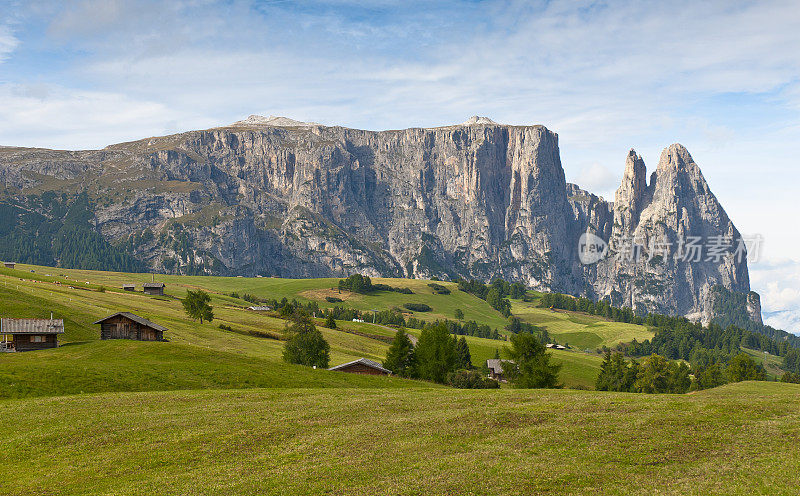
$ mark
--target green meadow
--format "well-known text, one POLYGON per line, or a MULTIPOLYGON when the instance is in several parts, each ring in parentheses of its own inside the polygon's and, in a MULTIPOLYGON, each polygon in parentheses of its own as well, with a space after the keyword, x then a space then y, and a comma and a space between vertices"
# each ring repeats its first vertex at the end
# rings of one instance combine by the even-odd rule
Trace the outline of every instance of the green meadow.
POLYGON ((0 401, 0 493, 7 494, 339 494, 346 495, 369 494, 796 494, 800 435, 800 386, 774 383, 739 383, 688 395, 652 395, 555 390, 354 389, 269 389, 91 394, 0 401))
POLYGON ((654 337, 654 332, 645 326, 612 321, 599 316, 556 309, 543 308, 539 306, 538 298, 534 297, 532 302, 524 302, 520 300, 512 300, 512 313, 524 321, 546 329, 559 343, 564 344, 583 350, 592 350, 604 346, 612 347, 618 343, 629 342, 635 339, 642 341, 654 337))
MULTIPOLYGON (((552 350, 553 361, 562 364, 560 390, 461 390, 395 377, 355 375, 286 364, 281 359, 285 321, 270 312, 251 312, 246 301, 228 295, 234 292, 328 304, 324 297, 335 294, 353 309, 380 310, 410 302, 428 303, 434 310, 414 315, 423 319, 451 318, 457 307, 469 318, 501 329, 509 322, 480 299, 451 287, 451 295, 433 294, 426 281, 377 279, 387 284, 412 288, 413 296, 384 291, 368 296, 337 292, 337 279, 299 280, 158 276, 167 285, 165 297, 122 292, 121 283, 149 281, 149 275, 18 266, 17 270, 0 269, 0 317, 63 317, 66 329, 57 349, 0 355, 0 494, 631 494, 796 494, 795 471, 800 458, 800 385, 764 382, 739 383, 685 395, 649 395, 575 390, 593 388, 602 357, 585 349, 653 336, 649 328, 609 322, 594 316, 539 308, 535 302, 513 301, 512 313, 545 329, 572 350, 552 350), (131 311, 167 327, 167 342, 101 341, 95 320, 118 311, 131 311), (179 298, 195 287, 211 293, 215 321, 201 324, 186 318, 179 298)), ((326 329, 319 318, 316 323, 331 346, 331 366, 361 357, 382 361, 395 330, 365 322, 337 321, 337 329, 326 329)), ((503 350, 506 341, 466 336, 476 367, 503 350)), ((779 370, 776 358, 752 352, 770 370, 779 370)))

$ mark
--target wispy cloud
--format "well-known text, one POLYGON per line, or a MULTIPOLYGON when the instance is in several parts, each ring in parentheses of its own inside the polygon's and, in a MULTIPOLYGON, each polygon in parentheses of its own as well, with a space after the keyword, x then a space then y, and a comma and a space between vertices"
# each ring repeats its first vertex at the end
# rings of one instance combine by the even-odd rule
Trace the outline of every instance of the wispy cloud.
MULTIPOLYGON (((688 147, 741 232, 764 234, 768 256, 797 257, 800 233, 777 214, 794 210, 800 138, 800 10, 794 0, 641 2, 629 0, 555 2, 511 0, 470 1, 310 0, 306 2, 233 0, 125 1, 88 0, 72 2, 47 1, 15 4, 13 26, 0 23, 0 100, 0 143, 75 148, 98 147, 128 139, 231 122, 252 113, 279 114, 323 123, 377 129, 450 124, 477 113, 498 121, 519 124, 541 123, 558 132, 567 179, 607 196, 619 182, 628 148, 635 147, 653 168, 662 147, 677 141, 688 147)), ((756 276, 752 286, 764 294, 765 308, 778 309, 786 291, 756 276)))

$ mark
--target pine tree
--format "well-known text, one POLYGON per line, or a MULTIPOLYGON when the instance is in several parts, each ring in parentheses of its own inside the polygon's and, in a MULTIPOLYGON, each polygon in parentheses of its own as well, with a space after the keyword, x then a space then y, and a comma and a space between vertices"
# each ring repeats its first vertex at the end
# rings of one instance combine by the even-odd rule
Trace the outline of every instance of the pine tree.
POLYGON ((399 329, 387 353, 386 358, 383 363, 384 367, 396 374, 402 377, 411 377, 415 375, 415 356, 413 343, 403 329, 399 329))
POLYGON ((337 329, 336 324, 333 313, 330 311, 327 315, 325 322, 325 327, 329 328, 330 329, 337 329))
POLYGON ((462 336, 458 341, 457 346, 458 364, 458 368, 467 369, 471 369, 472 367, 471 356, 470 352, 469 347, 464 336, 462 336))
POLYGON ((327 368, 329 362, 330 346, 305 312, 301 310, 292 314, 292 323, 285 331, 290 336, 284 346, 283 359, 289 363, 327 368))
POLYGON ((425 328, 422 332, 415 350, 417 362, 417 370, 420 378, 439 383, 444 383, 449 372, 455 370, 457 364, 456 341, 450 334, 446 324, 441 322, 425 328))
POLYGON ((511 348, 506 351, 512 361, 503 362, 504 373, 515 386, 521 388, 553 388, 558 387, 558 375, 562 364, 550 364, 551 353, 546 353, 546 348, 534 335, 527 333, 512 335, 511 340, 511 348))

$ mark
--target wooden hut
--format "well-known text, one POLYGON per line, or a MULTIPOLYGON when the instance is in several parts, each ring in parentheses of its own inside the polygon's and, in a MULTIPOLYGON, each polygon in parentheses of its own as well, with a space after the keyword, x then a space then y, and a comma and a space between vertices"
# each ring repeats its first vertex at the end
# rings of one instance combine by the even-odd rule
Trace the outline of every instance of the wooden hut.
POLYGON ((377 362, 364 358, 360 358, 360 359, 333 367, 327 370, 370 375, 390 375, 391 371, 385 368, 377 362))
POLYGON ((143 283, 143 289, 144 293, 150 295, 163 295, 164 293, 165 284, 163 283, 149 282, 151 283, 143 283))
POLYGON ((509 360, 495 359, 489 359, 485 362, 489 371, 489 377, 498 381, 502 382, 506 382, 506 379, 504 377, 503 363, 512 363, 514 362, 509 360))
POLYGON ((13 262, 4 262, 3 264, 5 268, 10 269, 15 269, 15 265, 17 265, 13 262))
POLYGON ((58 334, 64 333, 64 324, 62 319, 28 319, 2 318, 0 322, 0 337, 1 335, 0 348, 4 351, 27 351, 58 347, 58 334))
POLYGON ((125 292, 126 291, 132 292, 135 291, 135 284, 132 283, 122 284, 122 288, 125 292))
POLYGON ((146 319, 129 312, 120 312, 97 321, 93 324, 100 324, 101 328, 101 339, 105 340, 110 339, 128 339, 146 341, 163 341, 163 333, 167 329, 146 319))

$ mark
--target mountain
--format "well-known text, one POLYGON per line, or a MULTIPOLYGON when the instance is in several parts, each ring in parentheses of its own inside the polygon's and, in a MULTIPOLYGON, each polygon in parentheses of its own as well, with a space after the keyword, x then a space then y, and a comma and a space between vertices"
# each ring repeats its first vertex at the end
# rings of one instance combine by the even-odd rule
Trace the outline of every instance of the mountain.
MULTIPOLYGON (((613 203, 566 183, 556 134, 542 126, 510 126, 477 115, 462 124, 430 129, 417 128, 376 132, 302 122, 282 117, 253 116, 229 126, 123 143, 90 152, 0 147, 0 176, 4 187, 0 195, 22 231, 36 233, 24 220, 32 213, 53 220, 81 193, 92 201, 90 224, 108 245, 97 252, 115 249, 133 257, 150 270, 176 273, 302 277, 340 276, 358 272, 368 275, 483 279, 502 277, 538 288, 613 300, 613 304, 709 320, 714 314, 710 288, 719 285, 735 293, 749 293, 747 262, 728 255, 717 261, 684 262, 674 259, 680 248, 675 244, 656 258, 648 250, 650 240, 665 238, 673 243, 686 236, 741 238, 688 153, 680 144, 668 147, 647 184, 645 164, 633 150, 628 154, 624 178, 613 203), (610 247, 596 263, 581 263, 579 244, 588 233, 610 247), (619 256, 619 244, 630 236, 642 245, 643 257, 631 261, 619 256)), ((20 241, 13 252, 0 241, 0 256, 26 256, 20 241)))

